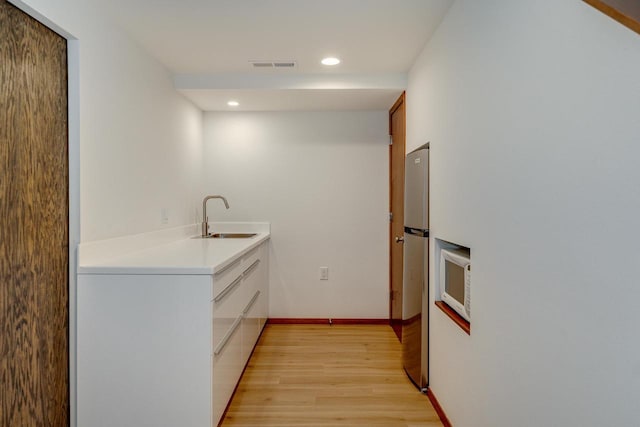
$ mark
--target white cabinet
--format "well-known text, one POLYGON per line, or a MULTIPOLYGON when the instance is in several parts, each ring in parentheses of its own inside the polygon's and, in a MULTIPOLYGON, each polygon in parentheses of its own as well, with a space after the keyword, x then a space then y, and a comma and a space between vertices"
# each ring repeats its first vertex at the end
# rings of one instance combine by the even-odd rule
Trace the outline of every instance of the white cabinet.
POLYGON ((266 320, 265 304, 268 299, 268 248, 265 242, 237 259, 217 274, 131 274, 79 274, 78 279, 78 341, 77 353, 78 425, 95 427, 108 426, 200 427, 217 426, 266 320))
POLYGON ((231 397, 243 370, 244 364, 241 358, 242 354, 242 344, 241 317, 238 322, 234 322, 228 331, 229 333, 226 340, 217 347, 216 354, 212 355, 212 411, 213 427, 218 424, 231 397))
POLYGON ((264 319, 260 321, 262 312, 257 309, 267 300, 268 284, 266 280, 268 273, 268 245, 263 244, 249 252, 218 274, 214 275, 213 282, 213 352, 212 356, 213 372, 212 392, 213 400, 213 425, 217 425, 221 418, 264 325, 264 319))
POLYGON ((104 427, 123 426, 206 426, 211 424, 210 350, 211 342, 210 300, 211 296, 211 276, 136 275, 132 274, 81 274, 78 279, 77 302, 77 412, 78 426, 104 427))

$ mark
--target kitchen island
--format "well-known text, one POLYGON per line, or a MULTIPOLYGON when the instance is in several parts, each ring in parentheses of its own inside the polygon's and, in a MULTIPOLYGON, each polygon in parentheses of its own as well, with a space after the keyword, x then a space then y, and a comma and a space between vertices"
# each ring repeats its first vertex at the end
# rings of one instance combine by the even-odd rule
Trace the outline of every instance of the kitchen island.
POLYGON ((77 304, 77 356, 78 426, 217 426, 267 319, 268 311, 268 254, 269 224, 213 224, 215 231, 239 231, 256 233, 252 238, 225 239, 197 238, 197 225, 148 234, 81 245, 79 249, 77 304))

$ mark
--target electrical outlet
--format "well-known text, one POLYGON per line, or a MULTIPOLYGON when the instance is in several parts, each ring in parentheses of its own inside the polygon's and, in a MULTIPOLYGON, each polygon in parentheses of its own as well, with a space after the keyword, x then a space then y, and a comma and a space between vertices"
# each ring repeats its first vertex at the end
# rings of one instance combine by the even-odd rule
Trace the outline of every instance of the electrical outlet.
POLYGON ((169 212, 167 208, 161 208, 161 224, 165 225, 169 223, 169 212))
POLYGON ((328 280, 329 278, 329 268, 327 267, 320 267, 320 280, 328 280))

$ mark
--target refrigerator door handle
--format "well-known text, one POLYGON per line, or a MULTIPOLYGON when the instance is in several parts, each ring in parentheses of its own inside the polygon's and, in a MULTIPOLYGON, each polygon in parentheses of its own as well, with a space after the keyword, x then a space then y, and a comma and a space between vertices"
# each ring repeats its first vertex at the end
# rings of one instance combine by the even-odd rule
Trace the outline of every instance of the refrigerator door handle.
POLYGON ((402 237, 396 236, 395 238, 395 242, 398 243, 403 243, 404 241, 404 237, 402 237))

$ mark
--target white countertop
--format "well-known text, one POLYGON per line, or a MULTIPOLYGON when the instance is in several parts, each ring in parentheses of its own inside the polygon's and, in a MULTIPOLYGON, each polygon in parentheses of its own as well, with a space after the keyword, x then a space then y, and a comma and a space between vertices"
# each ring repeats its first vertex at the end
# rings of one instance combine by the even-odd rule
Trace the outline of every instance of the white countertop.
POLYGON ((260 224, 248 223, 244 226, 240 223, 226 224, 218 223, 215 231, 254 232, 258 234, 251 238, 223 239, 201 238, 197 237, 197 226, 186 228, 178 233, 172 230, 103 241, 80 245, 78 274, 175 274, 212 275, 236 259, 259 245, 270 237, 269 224, 265 223, 260 224), (190 237, 183 237, 186 233, 190 237))

